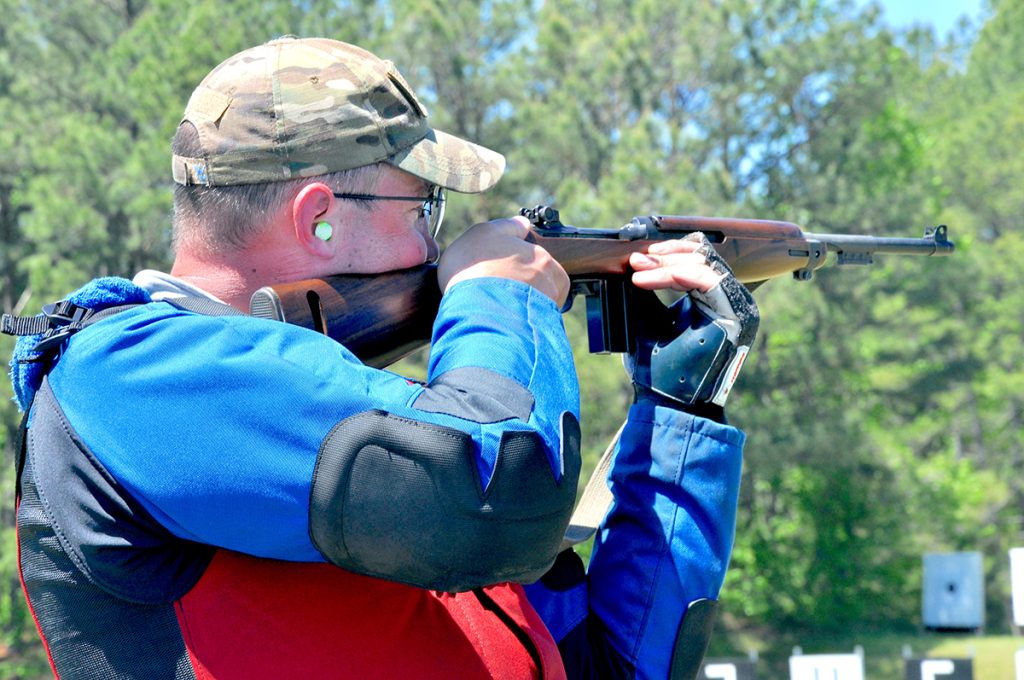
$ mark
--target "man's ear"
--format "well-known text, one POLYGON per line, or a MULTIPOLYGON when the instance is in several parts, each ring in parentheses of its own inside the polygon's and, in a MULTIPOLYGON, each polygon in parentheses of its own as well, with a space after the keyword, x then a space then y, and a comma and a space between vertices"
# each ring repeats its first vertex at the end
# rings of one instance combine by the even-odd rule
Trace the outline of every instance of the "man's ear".
POLYGON ((335 200, 331 189, 323 183, 316 182, 303 187, 292 201, 292 223, 297 241, 307 252, 320 257, 328 258, 334 255, 336 241, 331 240, 332 230, 337 230, 337 225, 332 224, 330 217, 335 200))

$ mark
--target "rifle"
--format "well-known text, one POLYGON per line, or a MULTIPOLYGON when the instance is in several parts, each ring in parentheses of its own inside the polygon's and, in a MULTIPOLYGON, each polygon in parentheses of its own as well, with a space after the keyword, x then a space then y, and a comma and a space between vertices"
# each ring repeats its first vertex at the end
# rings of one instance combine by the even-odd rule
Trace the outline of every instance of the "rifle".
MULTIPOLYGON (((741 281, 752 290, 768 280, 789 274, 799 280, 807 280, 826 263, 827 253, 836 253, 836 264, 871 264, 875 254, 934 256, 951 254, 954 249, 944 224, 925 231, 923 238, 896 238, 803 232, 796 224, 779 221, 715 217, 666 216, 636 217, 618 229, 578 228, 561 223, 558 211, 546 205, 519 211, 532 222, 527 240, 546 249, 567 270, 571 284, 567 312, 576 296, 584 295, 591 353, 626 352, 631 344, 630 301, 634 288, 630 282, 629 254, 644 251, 655 241, 681 238, 693 232, 703 232, 741 281)), ((249 305, 252 316, 284 321, 322 332, 345 346, 369 366, 385 367, 428 343, 441 296, 434 266, 425 265, 402 271, 370 275, 340 275, 264 287, 255 292, 249 305)))

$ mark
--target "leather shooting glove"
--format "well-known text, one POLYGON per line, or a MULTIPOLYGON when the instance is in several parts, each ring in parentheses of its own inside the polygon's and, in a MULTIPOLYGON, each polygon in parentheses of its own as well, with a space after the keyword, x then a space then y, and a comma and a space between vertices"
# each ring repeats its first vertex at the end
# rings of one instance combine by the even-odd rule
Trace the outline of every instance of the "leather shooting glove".
POLYGON ((691 412, 703 413, 707 406, 716 414, 723 407, 756 335, 759 323, 759 311, 751 294, 735 277, 728 265, 702 233, 693 233, 684 238, 700 244, 696 252, 704 256, 704 264, 722 276, 708 291, 692 290, 667 309, 650 291, 636 291, 637 315, 635 346, 626 361, 637 395, 652 394, 691 412))

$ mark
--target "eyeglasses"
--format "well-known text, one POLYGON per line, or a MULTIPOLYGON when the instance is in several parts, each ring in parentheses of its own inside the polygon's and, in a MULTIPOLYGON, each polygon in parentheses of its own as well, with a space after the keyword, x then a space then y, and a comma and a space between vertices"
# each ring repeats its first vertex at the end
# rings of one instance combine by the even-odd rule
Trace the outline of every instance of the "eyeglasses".
POLYGON ((433 186, 427 196, 390 196, 356 193, 334 193, 335 198, 362 201, 388 200, 405 201, 416 201, 422 203, 418 217, 426 221, 427 229, 431 236, 436 238, 443 220, 446 200, 445 191, 442 187, 433 186))

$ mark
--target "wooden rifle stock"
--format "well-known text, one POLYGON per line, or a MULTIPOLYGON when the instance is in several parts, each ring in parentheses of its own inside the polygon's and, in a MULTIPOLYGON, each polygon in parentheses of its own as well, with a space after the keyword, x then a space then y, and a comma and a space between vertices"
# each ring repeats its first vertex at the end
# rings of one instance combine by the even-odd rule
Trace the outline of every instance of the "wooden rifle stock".
MULTIPOLYGON (((828 252, 836 252, 838 264, 871 264, 873 254, 948 255, 955 249, 943 225, 927 231, 921 239, 804 233, 795 223, 734 218, 657 216, 637 217, 619 229, 584 229, 561 224, 557 211, 545 205, 521 211, 534 225, 526 239, 543 247, 564 267, 571 280, 570 303, 576 295, 586 296, 591 352, 626 352, 629 346, 629 254, 646 251, 653 242, 683 237, 697 231, 704 233, 733 270, 738 279, 752 289, 770 279, 790 274, 801 281, 810 279, 814 271, 825 264, 828 252)), ((375 367, 385 367, 428 343, 440 299, 434 265, 426 265, 411 269, 374 275, 339 275, 260 288, 251 298, 250 313, 254 316, 285 321, 320 332, 343 344, 365 363, 375 367)))
POLYGON ((432 326, 441 298, 434 265, 425 265, 416 268, 373 275, 347 275, 305 280, 261 288, 251 297, 250 312, 253 316, 284 321, 325 334, 345 346, 366 364, 379 368, 389 365, 427 344, 430 340, 432 326))

